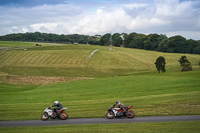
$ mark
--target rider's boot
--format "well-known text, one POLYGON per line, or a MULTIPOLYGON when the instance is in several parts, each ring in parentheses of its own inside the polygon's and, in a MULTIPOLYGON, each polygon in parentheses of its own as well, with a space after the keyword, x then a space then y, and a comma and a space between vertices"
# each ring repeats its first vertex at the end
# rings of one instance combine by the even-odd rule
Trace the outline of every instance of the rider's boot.
POLYGON ((123 116, 126 117, 126 109, 123 108, 123 116))
POLYGON ((58 114, 56 115, 60 115, 60 111, 58 109, 56 113, 58 114))

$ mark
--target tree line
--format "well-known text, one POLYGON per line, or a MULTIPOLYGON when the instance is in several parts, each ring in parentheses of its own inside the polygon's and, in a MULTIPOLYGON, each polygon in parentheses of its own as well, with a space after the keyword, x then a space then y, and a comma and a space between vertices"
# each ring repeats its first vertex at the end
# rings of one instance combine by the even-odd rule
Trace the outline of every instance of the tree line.
POLYGON ((133 32, 129 34, 125 33, 118 33, 110 34, 112 33, 107 33, 103 35, 97 35, 91 36, 87 35, 71 34, 67 35, 61 34, 61 35, 49 33, 45 33, 35 32, 33 33, 24 33, 10 34, 2 36, 0 36, 0 40, 3 41, 18 41, 39 42, 50 42, 57 43, 86 44, 96 45, 107 46, 111 45, 113 46, 120 47, 122 46, 128 48, 133 48, 149 50, 164 52, 173 53, 185 53, 196 54, 200 54, 200 40, 187 39, 179 35, 173 36, 168 38, 166 35, 158 34, 148 34, 150 35, 141 34, 133 32))
POLYGON ((88 41, 94 40, 97 38, 94 36, 83 35, 75 34, 66 35, 62 34, 61 35, 50 33, 45 33, 35 32, 33 33, 24 33, 10 34, 2 36, 0 36, 0 40, 3 41, 19 41, 36 42, 42 42, 59 43, 70 43, 75 44, 73 43, 87 44, 90 42, 88 41))

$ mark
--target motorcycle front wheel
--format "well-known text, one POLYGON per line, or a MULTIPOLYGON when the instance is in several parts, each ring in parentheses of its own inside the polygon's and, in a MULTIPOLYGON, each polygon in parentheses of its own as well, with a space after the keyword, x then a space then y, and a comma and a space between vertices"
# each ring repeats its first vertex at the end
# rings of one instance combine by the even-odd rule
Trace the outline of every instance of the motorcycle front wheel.
POLYGON ((135 114, 133 111, 129 110, 129 112, 128 110, 126 114, 127 118, 132 118, 136 115, 135 114))
POLYGON ((68 114, 66 112, 62 112, 60 115, 60 119, 62 120, 66 120, 68 118, 68 114))
POLYGON ((49 119, 49 115, 47 114, 42 114, 41 119, 44 121, 49 119))
POLYGON ((114 113, 112 112, 107 112, 106 117, 109 119, 113 119, 114 117, 114 113))

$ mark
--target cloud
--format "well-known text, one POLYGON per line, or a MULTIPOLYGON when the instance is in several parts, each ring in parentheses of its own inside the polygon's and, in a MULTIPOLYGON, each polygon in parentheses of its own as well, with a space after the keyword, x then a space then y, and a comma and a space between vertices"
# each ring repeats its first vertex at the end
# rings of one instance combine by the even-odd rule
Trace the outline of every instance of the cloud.
POLYGON ((141 9, 143 9, 148 6, 148 4, 134 3, 130 4, 124 4, 123 7, 128 10, 141 9))
POLYGON ((200 32, 198 31, 179 31, 177 32, 168 32, 167 35, 169 37, 177 35, 179 35, 187 37, 188 39, 192 39, 192 38, 200 40, 199 38, 200 36, 200 32))
POLYGON ((81 2, 81 4, 70 3, 70 0, 68 0, 67 3, 59 3, 54 5, 50 4, 44 4, 31 7, 28 8, 24 7, 16 7, 0 6, 1 13, 0 18, 0 35, 19 32, 33 32, 37 31, 49 33, 66 34, 73 34, 73 33, 94 35, 95 34, 101 34, 119 32, 127 32, 125 33, 136 32, 144 33, 148 34, 153 33, 172 35, 177 34, 182 35, 187 38, 199 39, 200 27, 200 2, 195 0, 188 1, 170 0, 162 1, 164 0, 149 0, 143 1, 131 0, 127 2, 117 1, 113 2, 105 1, 104 2, 94 1, 87 3, 81 2))
POLYGON ((56 0, 1 0, 0 3, 0 5, 9 6, 25 7, 28 7, 26 6, 30 7, 42 5, 52 5, 66 3, 68 2, 65 0, 58 0, 60 1, 56 0))
POLYGON ((29 26, 31 27, 33 31, 40 31, 41 33, 41 29, 42 30, 46 31, 44 30, 50 31, 55 30, 53 29, 57 28, 58 24, 56 23, 41 23, 37 24, 33 24, 29 26))
POLYGON ((18 30, 20 28, 16 26, 12 26, 11 29, 12 30, 18 30))

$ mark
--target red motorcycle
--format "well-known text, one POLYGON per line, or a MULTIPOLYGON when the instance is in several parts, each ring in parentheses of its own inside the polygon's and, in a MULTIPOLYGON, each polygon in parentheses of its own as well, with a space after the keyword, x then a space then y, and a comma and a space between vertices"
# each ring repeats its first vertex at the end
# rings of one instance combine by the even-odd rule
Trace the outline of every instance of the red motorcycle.
POLYGON ((113 106, 109 106, 111 107, 109 108, 107 113, 106 116, 108 119, 111 119, 115 117, 115 118, 120 117, 122 117, 133 118, 135 115, 134 111, 128 109, 130 109, 134 106, 129 106, 125 107, 126 111, 125 111, 121 108, 117 107, 117 108, 113 106))

